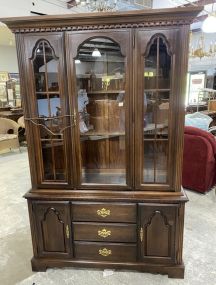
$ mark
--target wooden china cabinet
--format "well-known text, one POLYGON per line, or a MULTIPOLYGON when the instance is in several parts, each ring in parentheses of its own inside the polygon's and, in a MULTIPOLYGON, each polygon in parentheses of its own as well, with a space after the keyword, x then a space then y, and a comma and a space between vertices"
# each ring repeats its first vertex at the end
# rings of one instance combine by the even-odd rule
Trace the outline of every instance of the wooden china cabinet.
POLYGON ((125 268, 148 272, 166 274, 170 277, 184 278, 184 265, 182 259, 184 208, 187 198, 181 186, 181 178, 184 114, 184 98, 188 53, 188 35, 190 23, 201 10, 200 6, 188 8, 108 13, 101 13, 0 19, 16 34, 21 87, 25 118, 32 184, 32 188, 25 196, 28 202, 34 254, 32 265, 33 271, 43 271, 50 267, 79 266, 120 269, 125 268))

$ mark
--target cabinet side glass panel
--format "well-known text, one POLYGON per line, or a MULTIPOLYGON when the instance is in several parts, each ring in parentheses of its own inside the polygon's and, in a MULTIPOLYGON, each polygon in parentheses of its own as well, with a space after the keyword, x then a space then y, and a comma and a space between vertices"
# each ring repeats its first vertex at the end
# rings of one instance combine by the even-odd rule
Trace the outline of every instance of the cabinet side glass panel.
POLYGON ((143 176, 142 174, 143 183, 151 184, 168 184, 168 172, 169 150, 169 134, 168 130, 169 124, 169 114, 170 92, 171 57, 168 53, 167 45, 162 37, 158 36, 151 42, 144 60, 144 76, 143 121, 143 158, 142 162, 143 176))
POLYGON ((125 57, 122 56, 119 45, 107 38, 95 38, 85 42, 80 46, 75 60, 77 84, 77 95, 79 118, 79 125, 82 171, 81 184, 126 184, 126 159, 125 126, 125 57))
POLYGON ((59 61, 50 45, 45 41, 40 41, 35 50, 35 55, 33 60, 33 64, 35 80, 35 89, 37 114, 37 118, 33 118, 34 123, 39 126, 40 139, 43 167, 43 179, 46 181, 65 181, 66 177, 65 170, 65 160, 64 137, 60 130, 64 127, 64 119, 62 112, 59 88, 58 71, 58 67, 59 61))

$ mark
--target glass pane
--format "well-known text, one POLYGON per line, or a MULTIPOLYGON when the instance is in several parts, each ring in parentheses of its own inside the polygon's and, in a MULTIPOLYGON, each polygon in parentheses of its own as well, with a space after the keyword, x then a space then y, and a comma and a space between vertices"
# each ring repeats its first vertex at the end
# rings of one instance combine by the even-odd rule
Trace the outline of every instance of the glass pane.
MULTIPOLYGON (((48 91, 52 91, 50 92, 55 91, 53 92, 58 91, 59 91, 58 81, 57 74, 57 72, 56 74, 53 70, 53 72, 49 72, 47 73, 48 87, 48 91)), ((54 61, 53 64, 55 63, 54 61)))
POLYGON ((145 59, 144 79, 144 88, 145 90, 150 89, 156 89, 156 85, 157 67, 157 40, 156 38, 150 48, 148 56, 145 59))
POLYGON ((55 180, 65 180, 65 165, 64 148, 63 141, 59 140, 60 141, 54 141, 53 144, 54 153, 55 167, 55 180))
POLYGON ((58 94, 51 94, 50 96, 49 94, 50 106, 50 117, 56 117, 61 116, 61 112, 60 99, 58 94))
POLYGON ((169 101, 170 97, 169 92, 158 92, 158 102, 157 113, 157 117, 156 121, 158 125, 161 128, 159 132, 158 130, 158 134, 168 137, 168 133, 169 117, 169 106, 170 102, 169 101))
POLYGON ((169 54, 168 56, 166 45, 162 39, 160 37, 159 42, 159 63, 158 82, 158 88, 161 89, 169 89, 170 87, 170 74, 171 68, 170 70, 171 64, 171 58, 169 54))
POLYGON ((64 152, 63 141, 59 140, 48 140, 44 141, 43 139, 42 144, 43 163, 44 167, 44 179, 47 180, 65 180, 65 169, 64 152))
POLYGON ((45 95, 37 94, 37 99, 38 113, 39 117, 49 117, 49 106, 48 108, 49 104, 48 105, 49 101, 46 94, 45 95))
POLYGON ((54 56, 54 54, 46 42, 45 45, 45 53, 46 57, 45 58, 46 62, 47 78, 48 91, 59 91, 58 76, 58 62, 54 56))
POLYGON ((51 141, 43 141, 41 142, 42 146, 42 155, 43 159, 44 173, 44 179, 47 180, 53 180, 54 178, 54 169, 53 167, 54 163, 52 153, 52 145, 51 141))
POLYGON ((167 48, 163 38, 157 37, 153 42, 149 50, 149 55, 145 58, 144 77, 145 86, 148 86, 149 79, 155 84, 150 86, 155 88, 144 89, 143 110, 143 163, 143 183, 160 183, 162 184, 167 183, 168 160, 169 138, 168 132, 169 122, 169 111, 170 89, 170 79, 171 59, 167 52, 167 48), (147 77, 145 73, 149 68, 149 61, 156 63, 156 66, 152 80, 147 77))
POLYGON ((155 160, 156 165, 155 167, 156 171, 155 176, 155 182, 158 183, 167 183, 167 175, 168 153, 168 141, 166 141, 160 140, 162 141, 157 141, 157 143, 155 145, 155 160))
POLYGON ((154 142, 152 141, 145 141, 144 156, 144 160, 143 162, 145 166, 143 170, 143 174, 145 183, 153 183, 154 181, 155 174, 154 171, 154 142))
POLYGON ((81 150, 82 174, 81 179, 82 183, 106 184, 126 184, 125 121, 125 59, 121 54, 120 47, 114 42, 108 39, 100 38, 96 38, 86 42, 79 48, 77 57, 75 61, 76 66, 78 106, 81 150))
POLYGON ((58 67, 59 61, 50 45, 45 41, 41 41, 37 46, 35 50, 35 55, 33 60, 33 64, 35 75, 35 82, 37 105, 37 109, 38 117, 35 122, 38 126, 40 132, 42 151, 44 178, 46 180, 65 180, 65 165, 64 156, 65 154, 63 144, 64 137, 61 131, 64 127, 63 117, 59 92, 58 73, 58 67))

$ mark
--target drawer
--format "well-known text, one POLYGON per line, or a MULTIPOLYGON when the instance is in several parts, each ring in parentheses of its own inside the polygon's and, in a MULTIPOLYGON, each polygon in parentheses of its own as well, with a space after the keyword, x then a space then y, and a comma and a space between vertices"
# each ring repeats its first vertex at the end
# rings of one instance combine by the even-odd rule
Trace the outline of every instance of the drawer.
POLYGON ((78 202, 72 204, 72 219, 75 221, 89 221, 93 222, 95 221, 116 222, 121 222, 136 223, 136 204, 113 203, 92 203, 78 202))
POLYGON ((84 223, 74 222, 73 224, 74 240, 87 241, 100 241, 121 242, 136 242, 137 238, 136 229, 136 225, 130 224, 123 224, 101 223, 84 223))
POLYGON ((80 259, 94 260, 111 261, 127 261, 129 262, 136 261, 136 244, 126 244, 116 243, 84 242, 75 242, 74 253, 75 251, 75 258, 80 259))

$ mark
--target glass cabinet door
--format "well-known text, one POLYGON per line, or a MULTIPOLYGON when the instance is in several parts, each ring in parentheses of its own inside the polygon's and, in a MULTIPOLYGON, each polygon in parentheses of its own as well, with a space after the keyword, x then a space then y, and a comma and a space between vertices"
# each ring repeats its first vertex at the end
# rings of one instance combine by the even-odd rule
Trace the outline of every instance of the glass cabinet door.
MULTIPOLYGON (((78 179, 78 183, 85 187, 100 187, 109 188, 115 185, 121 187, 126 187, 130 184, 128 148, 129 142, 129 117, 130 115, 128 103, 128 56, 129 44, 127 47, 128 37, 124 37, 126 47, 122 52, 120 41, 116 41, 118 33, 114 33, 114 41, 112 35, 102 36, 96 36, 90 39, 79 38, 80 42, 77 48, 77 52, 73 58, 75 67, 74 71, 76 80, 75 100, 77 107, 78 126, 77 130, 80 170, 78 179)), ((73 36, 70 44, 73 44, 73 36)))
POLYGON ((27 119, 33 131, 37 160, 36 162, 38 169, 37 173, 40 183, 49 185, 50 184, 67 184, 68 182, 67 162, 66 153, 67 149, 65 133, 69 128, 68 117, 65 112, 64 101, 62 94, 64 89, 61 78, 63 73, 63 69, 61 63, 63 54, 62 52, 60 59, 56 52, 56 51, 52 44, 52 37, 45 39, 41 39, 28 43, 28 44, 32 46, 32 54, 30 59, 30 63, 33 80, 32 86, 32 91, 30 95, 32 103, 31 105, 32 109, 30 113, 34 115, 27 119))
POLYGON ((136 137, 140 143, 138 147, 139 151, 137 158, 139 166, 137 184, 149 190, 155 188, 162 190, 171 189, 172 180, 172 169, 174 166, 174 156, 172 155, 173 141, 174 134, 172 116, 173 103, 172 84, 173 58, 170 49, 170 44, 167 39, 166 34, 159 33, 148 38, 145 33, 141 33, 139 39, 140 63, 136 66, 139 66, 140 73, 138 85, 136 102, 139 116, 138 119, 139 132, 136 137), (145 40, 145 45, 141 42, 145 40))

